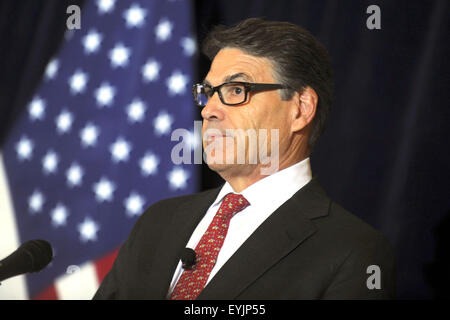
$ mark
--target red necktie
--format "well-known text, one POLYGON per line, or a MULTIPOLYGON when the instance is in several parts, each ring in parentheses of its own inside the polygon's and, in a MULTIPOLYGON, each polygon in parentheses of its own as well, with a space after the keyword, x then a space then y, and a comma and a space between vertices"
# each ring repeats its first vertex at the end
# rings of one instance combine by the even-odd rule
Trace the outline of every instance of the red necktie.
POLYGON ((214 266, 228 230, 229 223, 234 214, 242 210, 249 205, 248 201, 241 195, 237 194, 229 193, 224 198, 220 207, 207 230, 200 240, 195 249, 196 255, 196 265, 191 269, 185 269, 174 289, 170 298, 172 300, 192 300, 196 299, 204 287, 214 266))

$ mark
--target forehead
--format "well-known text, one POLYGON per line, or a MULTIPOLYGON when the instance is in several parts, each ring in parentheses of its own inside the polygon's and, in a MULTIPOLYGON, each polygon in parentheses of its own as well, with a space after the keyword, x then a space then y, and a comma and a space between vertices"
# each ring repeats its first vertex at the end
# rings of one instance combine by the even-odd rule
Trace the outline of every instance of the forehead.
POLYGON ((209 72, 205 79, 205 82, 213 85, 217 85, 227 81, 235 80, 240 81, 258 82, 273 81, 271 61, 263 57, 258 57, 248 54, 241 50, 234 48, 224 48, 218 52, 212 62, 209 72))

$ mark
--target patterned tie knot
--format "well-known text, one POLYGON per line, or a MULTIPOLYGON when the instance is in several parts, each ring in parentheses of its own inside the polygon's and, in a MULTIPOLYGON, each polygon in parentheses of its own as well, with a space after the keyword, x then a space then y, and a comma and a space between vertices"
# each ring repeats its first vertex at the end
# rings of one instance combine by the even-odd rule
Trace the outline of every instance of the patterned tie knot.
POLYGON ((226 218, 231 219, 232 216, 238 212, 250 205, 250 204, 246 199, 245 197, 240 194, 229 193, 224 197, 220 210, 219 208, 219 213, 223 214, 226 218))

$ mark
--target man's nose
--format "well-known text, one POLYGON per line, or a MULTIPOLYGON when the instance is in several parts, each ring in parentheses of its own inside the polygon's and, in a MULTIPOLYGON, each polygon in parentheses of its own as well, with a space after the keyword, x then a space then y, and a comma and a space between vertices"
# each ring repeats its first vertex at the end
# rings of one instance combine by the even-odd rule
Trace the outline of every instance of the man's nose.
POLYGON ((208 101, 206 105, 202 108, 201 114, 204 120, 223 120, 225 116, 225 110, 226 106, 222 104, 222 103, 217 92, 215 92, 208 101))

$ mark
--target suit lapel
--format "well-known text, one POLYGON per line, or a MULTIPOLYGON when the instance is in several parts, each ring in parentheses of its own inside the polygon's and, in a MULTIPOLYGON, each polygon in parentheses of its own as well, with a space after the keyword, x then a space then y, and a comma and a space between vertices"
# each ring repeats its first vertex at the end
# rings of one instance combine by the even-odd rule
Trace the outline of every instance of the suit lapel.
POLYGON ((316 179, 314 178, 279 208, 265 221, 255 231, 222 267, 198 297, 198 299, 234 299, 252 283, 257 280, 260 276, 314 233, 316 229, 310 219, 327 215, 330 201, 316 179))
POLYGON ((143 283, 150 283, 151 287, 147 291, 149 299, 165 299, 167 294, 168 289, 177 265, 179 261, 182 249, 184 248, 195 228, 219 193, 221 187, 197 194, 191 201, 187 201, 181 205, 173 214, 170 226, 166 229, 171 231, 163 235, 163 238, 156 254, 151 260, 147 261, 147 270, 151 270, 148 277, 143 283))

